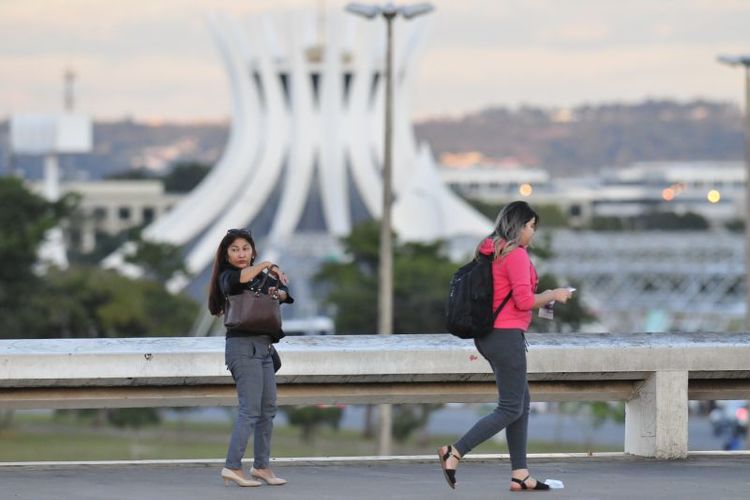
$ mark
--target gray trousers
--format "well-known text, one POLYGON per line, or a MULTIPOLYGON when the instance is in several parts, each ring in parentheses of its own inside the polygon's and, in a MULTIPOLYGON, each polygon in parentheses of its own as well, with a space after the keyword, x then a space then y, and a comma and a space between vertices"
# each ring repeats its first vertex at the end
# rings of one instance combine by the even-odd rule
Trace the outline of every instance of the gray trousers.
POLYGON ((476 348, 490 364, 494 373, 499 396, 498 404, 492 413, 482 418, 463 436, 454 445, 458 452, 463 456, 477 446, 505 428, 512 469, 526 469, 527 441, 527 434, 530 400, 527 378, 526 347, 524 333, 518 329, 496 329, 484 337, 475 340, 476 348))
POLYGON ((270 339, 266 337, 230 337, 226 339, 225 358, 226 364, 236 384, 239 405, 237 418, 231 436, 225 466, 232 469, 240 469, 242 460, 250 436, 254 431, 254 468, 267 468, 269 463, 273 419, 276 413, 276 382, 270 351, 270 339))

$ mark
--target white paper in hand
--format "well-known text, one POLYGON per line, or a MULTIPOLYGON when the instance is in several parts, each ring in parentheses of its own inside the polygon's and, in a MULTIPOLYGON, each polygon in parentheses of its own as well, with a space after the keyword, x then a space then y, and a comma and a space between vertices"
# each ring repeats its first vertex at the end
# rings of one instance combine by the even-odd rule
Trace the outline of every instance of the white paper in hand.
POLYGON ((554 316, 554 300, 545 304, 539 308, 538 313, 538 317, 549 320, 553 320, 554 316))

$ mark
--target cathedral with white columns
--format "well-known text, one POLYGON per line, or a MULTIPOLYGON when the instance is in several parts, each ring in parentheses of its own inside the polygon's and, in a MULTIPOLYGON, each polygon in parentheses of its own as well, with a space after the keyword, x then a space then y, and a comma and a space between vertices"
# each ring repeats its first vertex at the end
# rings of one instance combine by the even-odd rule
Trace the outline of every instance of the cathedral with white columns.
MULTIPOLYGON (((186 268, 193 276, 206 272, 218 244, 228 228, 248 227, 269 251, 300 234, 321 233, 336 237, 347 235, 359 221, 379 218, 382 211, 382 176, 385 81, 385 29, 381 22, 368 22, 342 12, 329 11, 325 15, 299 12, 284 16, 253 18, 244 23, 226 14, 212 13, 206 18, 229 79, 231 98, 231 130, 223 155, 207 177, 180 203, 145 229, 143 238, 185 247, 186 268)), ((487 234, 492 224, 441 183, 429 145, 416 140, 409 115, 409 90, 429 19, 397 22, 394 51, 393 174, 393 228, 402 241, 429 241, 487 234)), ((123 257, 127 247, 106 258, 104 265, 129 272, 123 257)))

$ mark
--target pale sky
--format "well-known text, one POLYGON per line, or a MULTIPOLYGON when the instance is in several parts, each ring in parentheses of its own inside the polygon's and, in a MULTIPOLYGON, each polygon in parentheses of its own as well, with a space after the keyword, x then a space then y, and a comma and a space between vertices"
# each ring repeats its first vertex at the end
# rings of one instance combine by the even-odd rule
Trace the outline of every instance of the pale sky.
MULTIPOLYGON (((412 113, 415 118, 469 113, 491 105, 517 106, 523 104, 557 107, 618 101, 633 102, 648 98, 673 98, 683 100, 702 97, 742 104, 744 93, 743 72, 716 63, 716 54, 750 53, 750 0, 431 0, 436 7, 411 90, 412 113)), ((77 109, 102 120, 129 116, 146 120, 223 120, 229 116, 228 80, 203 18, 208 9, 226 11, 241 18, 292 9, 342 8, 344 1, 319 0, 0 0, 0 119, 14 112, 57 111, 62 108, 62 73, 68 65, 77 72, 77 109)))

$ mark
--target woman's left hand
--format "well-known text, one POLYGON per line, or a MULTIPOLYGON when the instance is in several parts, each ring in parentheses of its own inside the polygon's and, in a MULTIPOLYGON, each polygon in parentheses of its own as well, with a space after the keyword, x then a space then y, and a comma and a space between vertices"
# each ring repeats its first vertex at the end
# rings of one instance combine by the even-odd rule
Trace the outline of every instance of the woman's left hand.
POLYGON ((572 297, 573 289, 569 288, 558 288, 553 290, 552 289, 553 300, 564 304, 572 297))
POLYGON ((277 289, 276 287, 269 287, 269 294, 272 295, 276 295, 281 302, 285 301, 287 299, 288 295, 286 291, 277 289))

